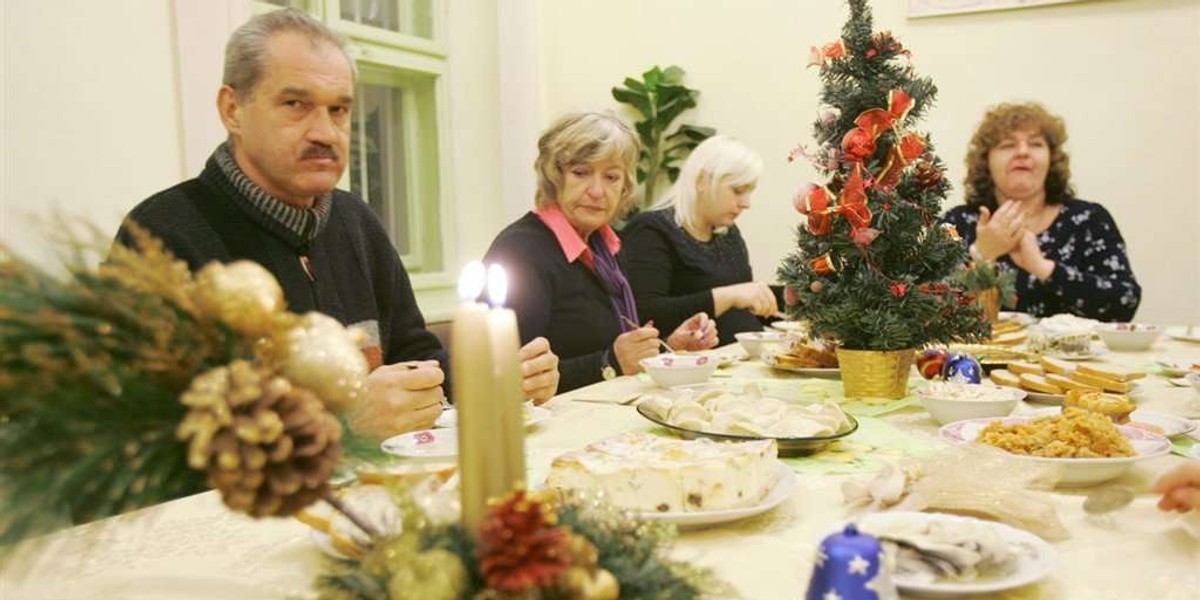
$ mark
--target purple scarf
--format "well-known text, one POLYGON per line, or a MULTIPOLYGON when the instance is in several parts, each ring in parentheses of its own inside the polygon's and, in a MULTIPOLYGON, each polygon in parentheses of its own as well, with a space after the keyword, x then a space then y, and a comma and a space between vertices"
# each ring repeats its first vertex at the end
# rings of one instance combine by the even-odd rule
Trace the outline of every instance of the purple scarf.
POLYGON ((634 323, 640 323, 630 285, 604 240, 604 236, 597 232, 589 236, 588 245, 592 252, 594 265, 594 269, 610 299, 614 313, 618 319, 621 331, 625 332, 634 329, 627 320, 634 323))

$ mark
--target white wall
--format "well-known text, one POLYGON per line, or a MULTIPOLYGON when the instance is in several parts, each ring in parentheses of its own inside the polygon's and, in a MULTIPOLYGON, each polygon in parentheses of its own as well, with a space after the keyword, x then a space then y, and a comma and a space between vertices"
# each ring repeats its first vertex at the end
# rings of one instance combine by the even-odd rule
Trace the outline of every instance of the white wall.
POLYGON ((28 214, 43 215, 53 207, 68 215, 83 217, 114 233, 124 213, 138 200, 179 181, 183 168, 170 3, 162 0, 126 0, 118 2, 13 0, 0 3, 3 19, 3 174, 0 184, 0 240, 42 260, 50 254, 44 233, 29 226, 28 214))
MULTIPOLYGON (((956 186, 945 207, 961 203, 962 160, 968 138, 988 105, 1005 100, 1037 99, 1067 119, 1074 181, 1080 197, 1105 204, 1115 216, 1130 247, 1131 260, 1144 290, 1139 320, 1169 322, 1200 321, 1200 283, 1194 274, 1200 253, 1200 110, 1200 4, 1193 0, 1113 0, 908 21, 903 0, 873 1, 877 29, 890 29, 912 52, 916 69, 933 77, 940 89, 937 106, 918 128, 930 132, 956 186)), ((799 219, 789 204, 794 191, 815 174, 806 164, 786 163, 787 152, 801 142, 811 144, 811 125, 818 103, 819 82, 816 69, 805 69, 809 47, 837 39, 845 17, 845 2, 838 0, 541 0, 539 9, 541 125, 569 110, 619 107, 609 94, 611 86, 654 65, 677 64, 687 70, 687 84, 702 91, 699 107, 683 118, 739 137, 762 153, 767 165, 752 208, 740 221, 749 243, 755 272, 762 279, 773 279, 776 264, 793 246, 792 229, 799 219)))

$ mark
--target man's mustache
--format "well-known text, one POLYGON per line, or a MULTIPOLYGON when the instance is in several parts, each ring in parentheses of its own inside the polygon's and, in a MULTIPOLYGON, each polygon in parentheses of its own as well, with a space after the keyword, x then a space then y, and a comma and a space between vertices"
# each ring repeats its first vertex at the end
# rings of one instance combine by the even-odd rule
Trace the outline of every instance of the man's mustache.
POLYGON ((329 146, 321 145, 312 145, 307 147, 302 154, 302 159, 331 159, 336 161, 338 159, 337 152, 335 149, 329 146))

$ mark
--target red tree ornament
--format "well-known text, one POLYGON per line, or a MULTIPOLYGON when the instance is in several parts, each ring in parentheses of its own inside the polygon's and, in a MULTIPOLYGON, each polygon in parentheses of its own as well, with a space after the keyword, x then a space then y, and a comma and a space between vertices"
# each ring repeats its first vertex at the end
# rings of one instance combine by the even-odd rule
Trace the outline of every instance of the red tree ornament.
POLYGON ((799 304, 799 299, 797 293, 793 287, 786 286, 783 293, 784 301, 787 306, 793 306, 799 304))
POLYGON ((810 264, 815 272, 819 275, 824 276, 829 276, 836 272, 836 269, 828 252, 818 257, 811 260, 810 264))
POLYGON ((812 234, 820 236, 826 235, 831 231, 832 223, 828 210, 830 202, 830 192, 824 187, 813 186, 805 197, 799 208, 799 212, 807 217, 807 227, 812 234))
POLYGON ((871 157, 874 153, 876 149, 876 143, 873 135, 867 130, 860 128, 854 128, 847 132, 842 141, 842 147, 845 159, 852 162, 861 162, 871 157))

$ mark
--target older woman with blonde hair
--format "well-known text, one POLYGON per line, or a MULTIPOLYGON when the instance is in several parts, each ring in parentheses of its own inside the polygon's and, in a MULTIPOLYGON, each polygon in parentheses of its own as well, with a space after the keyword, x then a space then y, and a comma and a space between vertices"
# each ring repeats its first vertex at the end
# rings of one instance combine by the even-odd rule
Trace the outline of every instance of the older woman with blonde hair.
POLYGON ((970 142, 966 163, 966 205, 953 208, 942 219, 953 225, 968 245, 973 259, 998 262, 1002 268, 1017 269, 1017 309, 1039 316, 1068 313, 1105 321, 1131 321, 1141 300, 1141 289, 1133 273, 1119 229, 1108 211, 1101 205, 1076 198, 1070 180, 1069 158, 1063 146, 1068 138, 1064 121, 1037 103, 1000 104, 988 110, 970 142))
POLYGON ((768 284, 753 281, 746 244, 735 222, 742 212, 750 208, 751 198, 763 169, 761 157, 737 139, 727 136, 715 136, 703 142, 690 154, 672 188, 655 206, 633 218, 622 234, 626 247, 620 261, 628 275, 639 311, 664 328, 672 328, 697 311, 714 315, 717 319, 722 344, 734 342, 736 333, 762 330, 763 320, 778 313, 778 300, 768 284))
MULTIPOLYGON (((641 146, 632 130, 615 116, 599 113, 576 113, 559 118, 538 140, 539 155, 534 164, 538 180, 536 208, 505 228, 492 243, 484 262, 501 264, 510 276, 508 305, 516 311, 522 342, 544 335, 560 358, 560 391, 566 391, 619 374, 631 374, 640 370, 639 360, 658 354, 660 330, 649 324, 642 326, 628 282, 616 259, 622 243, 609 225, 628 210, 634 190, 634 174, 641 146)), ((703 313, 697 313, 672 330, 667 342, 678 351, 708 349, 717 344, 717 326, 703 313)))

